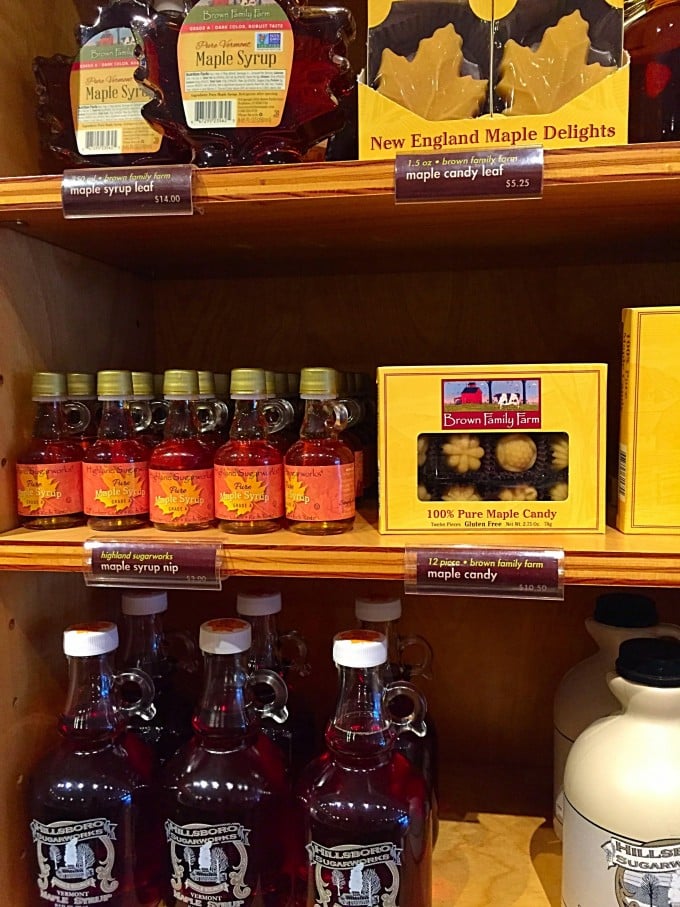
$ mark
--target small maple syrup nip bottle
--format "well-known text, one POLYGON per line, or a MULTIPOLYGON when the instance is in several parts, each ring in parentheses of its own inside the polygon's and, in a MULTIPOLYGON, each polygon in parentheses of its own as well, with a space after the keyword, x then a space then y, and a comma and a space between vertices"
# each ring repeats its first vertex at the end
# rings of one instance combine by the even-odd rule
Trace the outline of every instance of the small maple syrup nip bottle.
MULTIPOLYGON (((84 508, 90 528, 102 531, 129 530, 147 525, 149 517, 149 491, 148 474, 149 448, 138 439, 130 401, 133 396, 132 378, 130 371, 100 371, 97 376, 98 398, 102 405, 100 422, 96 441, 83 456, 83 480, 84 508)), ((147 406, 135 404, 144 408, 138 424, 141 428, 147 425, 150 417, 147 406)))
POLYGON ((32 438, 27 447, 17 459, 16 471, 17 487, 17 510, 20 524, 26 528, 41 529, 67 528, 83 524, 82 458, 84 453, 79 442, 69 436, 71 431, 81 433, 86 430, 90 414, 84 404, 67 402, 67 387, 65 374, 39 371, 32 376, 32 398, 35 404, 35 411, 32 438))
POLYGON ((268 413, 275 414, 281 423, 285 413, 276 400, 266 401, 265 372, 261 369, 234 369, 231 375, 231 395, 235 407, 230 432, 230 440, 218 450, 215 459, 215 500, 216 516, 225 531, 246 534, 271 532, 281 527, 284 514, 283 456, 268 440, 268 413))
POLYGON ((305 411, 299 439, 285 454, 285 491, 287 527, 300 534, 323 535, 342 533, 352 528, 355 516, 354 453, 337 435, 347 424, 348 416, 346 408, 337 402, 337 378, 335 370, 330 368, 306 368, 301 371, 300 386, 300 398, 305 401, 305 411))
POLYGON ((212 448, 214 453, 223 443, 223 433, 230 420, 229 408, 227 404, 218 399, 214 374, 209 371, 198 371, 199 390, 200 400, 205 401, 209 406, 198 409, 199 420, 207 422, 204 427, 202 424, 201 439, 212 448))
POLYGON ((375 631, 359 629, 340 633, 333 640, 333 659, 339 669, 340 689, 335 714, 325 733, 327 752, 309 765, 299 783, 297 804, 304 833, 305 852, 299 863, 295 886, 295 902, 298 907, 312 907, 319 904, 398 904, 407 907, 428 907, 431 903, 431 828, 429 804, 424 778, 395 748, 397 733, 389 717, 389 703, 396 697, 409 697, 412 706, 408 721, 415 733, 424 734, 425 703, 412 685, 403 682, 384 685, 383 669, 388 657, 385 636, 375 631))
MULTIPOLYGON (((201 440, 201 429, 211 423, 200 421, 197 409, 200 399, 198 376, 196 370, 167 370, 164 376, 164 397, 169 406, 164 432, 164 439, 153 451, 150 463, 150 510, 152 523, 156 528, 171 531, 187 531, 211 528, 214 520, 214 484, 213 453, 210 447, 201 440)), ((201 403, 204 409, 209 404, 201 403)))
POLYGON ((150 411, 150 421, 147 427, 140 425, 136 426, 140 440, 152 449, 163 439, 163 430, 167 414, 167 405, 162 399, 158 399, 154 391, 154 375, 150 372, 138 372, 132 371, 133 396, 132 400, 136 403, 146 404, 146 406, 133 411, 133 418, 139 421, 147 409, 150 411))
POLYGON ((116 676, 112 660, 119 641, 115 623, 95 622, 69 627, 64 633, 64 652, 68 659, 69 679, 65 709, 59 720, 60 742, 35 768, 31 776, 28 812, 32 842, 31 850, 35 885, 35 903, 47 901, 69 907, 99 903, 112 907, 152 907, 161 903, 162 885, 162 833, 154 794, 134 767, 125 749, 116 743, 124 726, 125 713, 148 707, 153 695, 153 683, 140 670, 116 676), (118 695, 122 683, 136 682, 140 699, 125 708, 118 695))
POLYGON ((269 692, 268 704, 259 706, 262 713, 285 718, 285 683, 273 672, 261 671, 251 677, 248 672, 248 653, 251 643, 251 625, 239 619, 215 619, 201 625, 199 643, 204 655, 204 688, 193 719, 194 738, 169 761, 163 773, 162 809, 169 851, 172 894, 169 904, 205 904, 223 907, 228 905, 286 907, 290 897, 290 878, 285 861, 290 850, 290 793, 281 751, 261 732, 255 711, 254 685, 266 685, 269 692))
MULTIPOLYGON (((88 373, 70 372, 66 374, 67 386, 67 392, 69 401, 81 403, 87 407, 89 414, 89 422, 86 429, 73 435, 80 443, 83 450, 87 450, 96 439, 101 407, 97 401, 96 386, 96 375, 88 373)), ((73 418, 76 423, 80 420, 78 415, 68 416, 69 420, 73 418)))

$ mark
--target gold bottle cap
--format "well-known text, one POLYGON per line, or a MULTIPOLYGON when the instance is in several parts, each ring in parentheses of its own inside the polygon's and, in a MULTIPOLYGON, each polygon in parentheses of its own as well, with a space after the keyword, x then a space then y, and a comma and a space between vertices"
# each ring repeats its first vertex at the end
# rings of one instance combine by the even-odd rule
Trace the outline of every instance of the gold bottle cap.
POLYGON ((164 372, 163 393, 165 397, 173 397, 181 399, 185 399, 199 396, 199 386, 198 373, 194 370, 180 370, 175 369, 164 372))
POLYGON ((315 367, 311 368, 302 368, 300 375, 300 397, 304 399, 335 399, 338 394, 338 374, 335 369, 323 367, 315 367))
POLYGON ((144 396, 152 398, 154 395, 154 375, 150 372, 133 372, 131 373, 134 396, 144 396))
POLYGON ((32 378, 32 399, 51 397, 65 397, 67 393, 67 386, 66 375, 62 373, 46 372, 36 372, 32 378))
POLYGON ((299 393, 300 378, 299 373, 295 372, 293 373, 287 373, 288 387, 288 394, 292 396, 297 396, 299 393))
POLYGON ((213 372, 208 371, 198 371, 199 393, 202 397, 209 399, 216 397, 216 390, 213 372))
POLYGON ((276 394, 276 385, 275 374, 273 371, 267 370, 265 372, 266 390, 266 394, 270 397, 274 397, 276 394))
POLYGON ((74 372, 66 375, 68 397, 81 397, 93 399, 96 395, 96 379, 94 374, 74 372))
POLYGON ((97 394, 100 399, 104 397, 115 399, 124 399, 133 396, 132 377, 130 371, 124 370, 106 370, 97 372, 97 394))
POLYGON ((229 395, 230 385, 230 375, 227 373, 214 373, 215 391, 217 396, 222 399, 226 399, 229 395))
POLYGON ((232 370, 231 375, 231 394, 232 398, 243 398, 250 399, 261 398, 265 396, 267 392, 266 379, 264 370, 257 368, 241 368, 232 370))

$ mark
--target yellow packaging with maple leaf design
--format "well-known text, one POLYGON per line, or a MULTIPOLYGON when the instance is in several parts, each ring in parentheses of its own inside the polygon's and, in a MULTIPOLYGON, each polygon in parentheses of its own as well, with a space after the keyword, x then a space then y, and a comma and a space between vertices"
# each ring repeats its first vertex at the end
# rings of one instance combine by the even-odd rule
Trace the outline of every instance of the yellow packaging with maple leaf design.
POLYGON ((369 33, 366 84, 359 84, 359 159, 384 159, 407 153, 420 154, 465 149, 540 145, 547 148, 587 147, 627 143, 629 67, 623 47, 623 0, 559 0, 552 4, 522 0, 368 0, 369 33))

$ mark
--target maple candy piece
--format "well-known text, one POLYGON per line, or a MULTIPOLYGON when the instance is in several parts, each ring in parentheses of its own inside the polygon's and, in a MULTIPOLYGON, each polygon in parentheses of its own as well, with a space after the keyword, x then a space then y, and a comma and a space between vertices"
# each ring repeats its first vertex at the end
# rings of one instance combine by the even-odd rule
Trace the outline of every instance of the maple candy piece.
POLYGON ((531 468, 537 460, 537 447, 531 436, 521 433, 515 433, 502 436, 496 445, 495 454, 499 466, 506 471, 519 473, 531 468))
POLYGON ((556 110, 616 70, 616 66, 605 67, 598 63, 587 64, 587 60, 591 46, 588 35, 588 23, 584 20, 579 11, 575 11, 569 15, 562 17, 555 26, 546 29, 540 44, 536 50, 520 45, 513 39, 509 39, 505 44, 499 70, 502 77, 496 86, 496 92, 508 106, 503 112, 508 115, 525 115, 549 113, 556 110))
POLYGON ((447 443, 442 445, 442 450, 445 455, 448 465, 460 473, 479 470, 484 454, 484 450, 480 444, 478 436, 463 433, 450 435, 447 443))
POLYGON ((430 37, 422 39, 412 60, 394 53, 389 47, 383 51, 377 78, 377 91, 392 100, 427 120, 434 121, 454 119, 477 116, 487 96, 488 81, 460 74, 463 62, 462 41, 451 22, 435 31, 430 37))

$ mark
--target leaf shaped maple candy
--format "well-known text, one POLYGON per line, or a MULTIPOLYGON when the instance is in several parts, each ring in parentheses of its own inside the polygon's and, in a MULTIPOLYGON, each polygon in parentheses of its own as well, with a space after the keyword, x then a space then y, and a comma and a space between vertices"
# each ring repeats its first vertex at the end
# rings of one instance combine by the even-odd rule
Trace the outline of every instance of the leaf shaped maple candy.
POLYGON ((536 50, 521 45, 512 39, 506 42, 500 66, 501 79, 496 86, 497 94, 510 106, 503 112, 508 115, 524 115, 549 113, 558 109, 615 70, 616 66, 606 67, 597 63, 587 64, 590 43, 588 35, 588 24, 577 10, 567 16, 562 17, 556 25, 546 30, 539 46, 536 50))
POLYGON ((469 75, 461 76, 460 71, 463 63, 462 40, 452 24, 447 24, 419 42, 418 48, 412 60, 396 54, 387 47, 383 52, 377 78, 377 91, 392 100, 425 119, 433 121, 463 118, 477 115, 487 95, 488 80, 476 79, 469 75))

